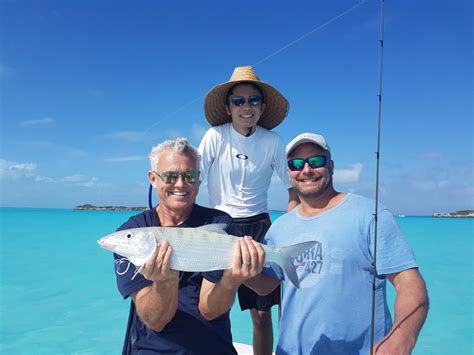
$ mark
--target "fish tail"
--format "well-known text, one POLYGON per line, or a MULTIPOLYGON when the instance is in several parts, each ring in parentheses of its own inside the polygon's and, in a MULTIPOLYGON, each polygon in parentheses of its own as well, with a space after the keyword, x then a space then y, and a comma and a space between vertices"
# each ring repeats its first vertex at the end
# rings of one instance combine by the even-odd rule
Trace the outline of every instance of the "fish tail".
POLYGON ((311 248, 316 245, 317 241, 306 241, 308 242, 304 242, 292 245, 285 247, 281 247, 280 250, 281 250, 283 254, 290 258, 296 258, 297 256, 301 254, 305 251, 311 248))
POLYGON ((294 266, 290 259, 285 257, 279 262, 280 265, 283 269, 290 282, 297 288, 301 287, 300 286, 299 280, 294 266))
POLYGON ((277 248, 276 263, 280 265, 284 271, 287 276, 289 280, 297 289, 300 285, 295 266, 293 265, 292 260, 305 251, 313 247, 317 242, 315 241, 310 241, 292 245, 285 247, 277 248))

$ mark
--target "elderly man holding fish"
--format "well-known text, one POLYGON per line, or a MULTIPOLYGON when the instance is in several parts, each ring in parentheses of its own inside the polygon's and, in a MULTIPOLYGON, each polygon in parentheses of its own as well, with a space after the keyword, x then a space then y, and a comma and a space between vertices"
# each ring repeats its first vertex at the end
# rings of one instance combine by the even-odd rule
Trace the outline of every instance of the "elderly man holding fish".
MULTIPOLYGON (((123 350, 123 354, 171 353, 176 354, 236 354, 232 341, 229 316, 229 311, 234 301, 237 289, 245 280, 261 272, 264 260, 264 252, 261 246, 249 237, 243 237, 234 244, 232 264, 229 269, 204 272, 177 271, 170 268, 173 260, 173 248, 166 239, 153 246, 155 251, 137 271, 131 261, 122 255, 114 254, 118 289, 124 298, 132 299, 123 350)), ((145 227, 182 227, 175 230, 191 230, 204 225, 224 224, 227 231, 231 231, 232 221, 230 216, 224 212, 199 206, 195 202, 199 187, 199 160, 197 151, 185 139, 180 138, 170 141, 166 141, 154 148, 149 155, 151 166, 148 177, 151 184, 157 192, 160 201, 157 207, 130 218, 118 230, 132 230, 145 227)), ((127 233, 125 238, 133 238, 133 233, 127 233)), ((207 250, 211 255, 214 250, 207 250)))

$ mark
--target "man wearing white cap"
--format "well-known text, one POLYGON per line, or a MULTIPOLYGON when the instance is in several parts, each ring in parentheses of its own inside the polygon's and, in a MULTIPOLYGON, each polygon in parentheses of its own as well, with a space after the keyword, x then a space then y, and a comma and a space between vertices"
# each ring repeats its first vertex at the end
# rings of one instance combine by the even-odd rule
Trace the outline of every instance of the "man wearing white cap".
MULTIPOLYGON (((288 111, 288 101, 277 89, 260 80, 251 66, 235 68, 230 80, 211 89, 206 96, 204 108, 207 120, 213 126, 205 134, 198 149, 201 155, 201 173, 207 174, 210 206, 228 213, 233 217, 235 229, 232 233, 239 236, 248 235, 261 243, 270 224, 267 206, 267 192, 275 170, 289 192, 288 210, 298 203, 297 195, 291 188, 286 171, 286 162, 283 142, 276 132, 269 131, 283 121, 288 111)), ((279 302, 279 291, 264 297, 259 296, 251 290, 242 285, 238 293, 241 310, 250 309, 253 325, 253 341, 254 355, 271 355, 273 346, 273 334, 270 308, 279 302)))
MULTIPOLYGON (((281 217, 271 226, 265 238, 268 244, 279 247, 311 240, 319 241, 310 251, 296 258, 294 263, 302 288, 297 289, 289 283, 284 287, 277 354, 369 354, 370 348, 372 285, 374 266, 374 228, 373 201, 354 194, 335 191, 333 184, 334 162, 331 158, 330 148, 323 136, 311 133, 303 133, 292 140, 286 147, 289 178, 300 199, 299 206, 281 217)), ((415 258, 392 215, 386 208, 379 206, 377 225, 377 246, 374 325, 376 354, 410 354, 428 312, 428 299, 424 281, 419 272, 415 258), (386 278, 393 284, 397 295, 394 308, 395 325, 392 320, 386 299, 386 278)), ((278 285, 277 280, 261 275, 245 283, 263 295, 278 285)), ((279 279, 285 279, 280 267, 272 265, 271 269, 263 272, 279 279)))

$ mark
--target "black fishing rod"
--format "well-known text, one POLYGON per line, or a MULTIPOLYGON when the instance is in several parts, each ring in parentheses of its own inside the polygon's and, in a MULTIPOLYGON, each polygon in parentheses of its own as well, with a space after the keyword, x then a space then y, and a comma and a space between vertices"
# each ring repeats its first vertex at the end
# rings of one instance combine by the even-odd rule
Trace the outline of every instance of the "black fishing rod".
POLYGON ((374 354, 375 321, 375 304, 377 272, 377 268, 376 264, 377 260, 377 247, 378 211, 379 189, 380 154, 381 130, 381 120, 382 98, 383 61, 384 33, 384 0, 381 0, 380 19, 380 37, 379 42, 380 46, 379 63, 379 76, 378 99, 377 135, 376 154, 376 173, 375 196, 374 228, 373 270, 372 289, 371 321, 370 344, 370 355, 374 354))
POLYGON ((154 209, 153 208, 152 193, 153 195, 153 187, 150 183, 148 193, 148 205, 150 210, 154 209))

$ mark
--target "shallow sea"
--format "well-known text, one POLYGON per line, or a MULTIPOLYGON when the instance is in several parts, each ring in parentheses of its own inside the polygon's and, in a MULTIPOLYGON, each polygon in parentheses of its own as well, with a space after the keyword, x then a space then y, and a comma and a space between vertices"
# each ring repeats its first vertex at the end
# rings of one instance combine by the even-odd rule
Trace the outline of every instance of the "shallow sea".
MULTIPOLYGON (((96 240, 112 231, 130 216, 138 212, 82 211, 51 209, 24 209, 0 208, 0 354, 120 354, 127 317, 129 301, 123 301, 116 288, 111 254, 97 246, 96 240)), ((461 218, 457 219, 422 217, 406 217, 397 219, 415 253, 422 273, 427 283, 431 302, 429 315, 413 354, 473 354, 473 288, 474 219, 461 218)), ((241 312, 236 305, 231 312, 234 341, 251 344, 251 324, 248 312, 241 312)), ((389 300, 393 303, 393 290, 389 291, 389 300)), ((274 322, 277 329, 276 310, 274 306, 274 322)), ((274 213, 271 218, 277 218, 280 214, 274 213)))

